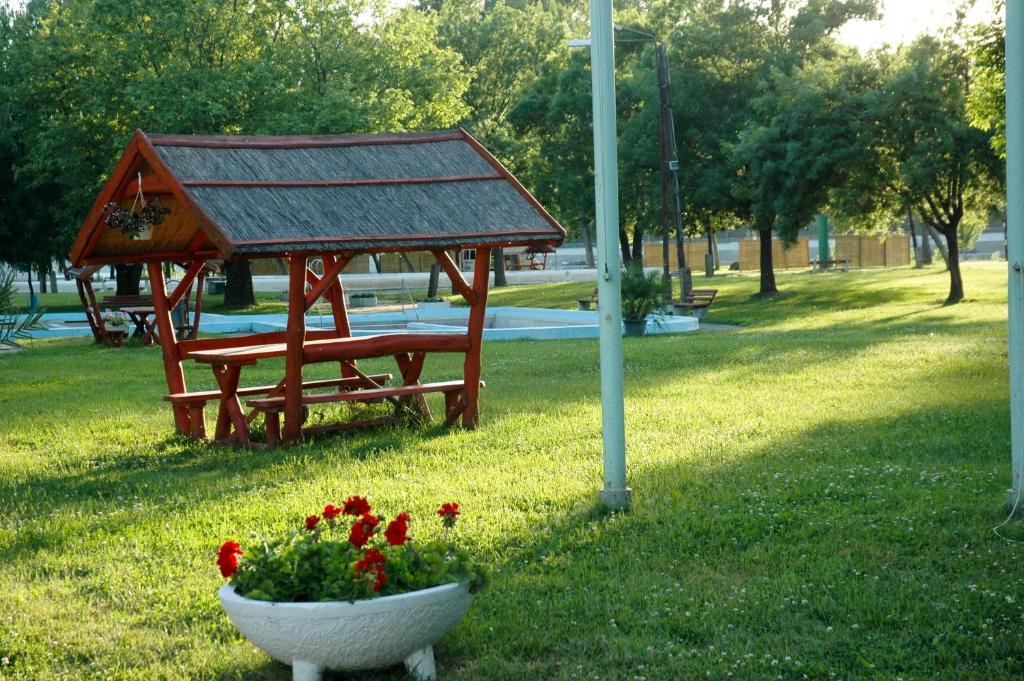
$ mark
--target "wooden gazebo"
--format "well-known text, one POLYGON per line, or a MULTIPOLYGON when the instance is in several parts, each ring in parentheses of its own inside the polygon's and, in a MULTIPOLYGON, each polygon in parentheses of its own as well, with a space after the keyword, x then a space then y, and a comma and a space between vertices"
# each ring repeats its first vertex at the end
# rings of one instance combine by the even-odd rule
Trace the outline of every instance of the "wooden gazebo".
POLYGON ((565 231, 497 160, 463 129, 426 133, 297 137, 210 137, 149 135, 137 130, 81 228, 70 255, 73 266, 84 268, 121 263, 147 263, 168 389, 177 431, 205 439, 204 405, 211 400, 220 404, 214 439, 250 442, 249 420, 264 413, 269 443, 300 439, 307 405, 344 401, 392 401, 397 409, 426 409, 424 393, 444 392, 447 422, 473 427, 478 421, 482 332, 488 291, 490 251, 494 247, 558 245, 565 231), (355 254, 429 250, 471 307, 466 334, 408 332, 352 337, 340 275, 355 254), (286 259, 289 264, 288 318, 286 331, 227 337, 186 339, 177 337, 170 313, 196 281, 208 260, 233 257, 286 259), (140 188, 147 199, 158 198, 171 212, 149 240, 131 239, 104 224, 103 207, 113 200, 129 207, 140 188), (422 385, 418 380, 428 352, 464 353, 463 379, 422 385), (285 357, 285 375, 276 385, 239 387, 242 368, 269 357, 285 357), (189 392, 182 365, 186 359, 211 366, 220 390, 189 392), (394 356, 402 384, 388 386, 389 374, 369 376, 359 370, 358 359, 394 356), (305 312, 322 296, 332 304, 333 329, 306 329, 305 312), (318 362, 340 362, 339 378, 303 382, 303 365, 318 362), (475 248, 477 266, 470 284, 464 279, 450 254, 475 248), (188 271, 173 291, 165 290, 162 263, 181 263, 188 271), (319 277, 306 266, 310 257, 322 258, 325 272, 319 277), (250 413, 243 411, 241 398, 249 398, 250 413), (283 433, 277 417, 284 415, 283 433))

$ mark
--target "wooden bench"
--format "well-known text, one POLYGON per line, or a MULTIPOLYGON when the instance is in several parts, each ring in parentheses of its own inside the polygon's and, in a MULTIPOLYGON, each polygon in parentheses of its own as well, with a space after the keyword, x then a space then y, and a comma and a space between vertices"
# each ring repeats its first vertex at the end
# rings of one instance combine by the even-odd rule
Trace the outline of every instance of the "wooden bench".
MULTIPOLYGON (((460 402, 464 398, 465 381, 451 381, 390 387, 368 388, 335 393, 304 395, 301 402, 304 406, 342 402, 360 401, 364 402, 388 400, 401 408, 401 398, 420 397, 429 393, 441 392, 445 397, 446 425, 452 425, 465 408, 460 402)), ((281 396, 247 401, 247 406, 265 414, 268 444, 276 445, 280 443, 280 415, 285 407, 285 398, 281 396)), ((480 386, 485 387, 484 381, 480 381, 480 386)))
POLYGON ((103 306, 116 308, 127 307, 140 307, 153 305, 152 297, 148 295, 109 295, 103 297, 103 306))
MULTIPOLYGON (((189 411, 191 427, 191 436, 197 439, 205 439, 205 417, 204 410, 207 402, 221 399, 221 390, 210 390, 169 394, 164 396, 164 400, 176 405, 185 406, 189 411)), ((392 377, 391 373, 370 375, 365 379, 361 377, 338 378, 319 380, 303 381, 303 389, 308 390, 335 387, 351 390, 368 385, 367 379, 378 385, 390 381, 392 377)), ((276 385, 269 385, 238 388, 236 393, 240 398, 274 393, 283 389, 283 382, 276 385)))
POLYGON ((676 312, 682 315, 688 315, 691 313, 699 318, 706 316, 707 310, 713 302, 717 294, 717 289, 691 289, 687 294, 685 299, 681 302, 675 302, 674 305, 676 312))
POLYGON ((850 266, 850 258, 840 258, 842 259, 820 260, 811 260, 812 273, 817 272, 824 271, 833 267, 842 267, 842 272, 849 272, 850 266))
POLYGON ((598 302, 598 289, 595 288, 590 298, 578 299, 578 310, 583 311, 590 311, 596 309, 598 302))

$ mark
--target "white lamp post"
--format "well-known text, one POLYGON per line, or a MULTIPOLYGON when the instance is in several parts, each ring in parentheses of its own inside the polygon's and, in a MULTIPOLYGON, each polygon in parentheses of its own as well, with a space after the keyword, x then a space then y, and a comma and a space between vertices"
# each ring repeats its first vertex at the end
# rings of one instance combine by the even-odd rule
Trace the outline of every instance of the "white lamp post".
POLYGON ((604 484, 599 496, 602 504, 609 509, 624 509, 630 507, 632 492, 626 482, 621 300, 621 276, 618 252, 619 207, 618 202, 617 145, 612 8, 611 0, 591 0, 591 39, 570 41, 570 47, 591 47, 596 225, 597 230, 598 303, 601 382, 604 484))

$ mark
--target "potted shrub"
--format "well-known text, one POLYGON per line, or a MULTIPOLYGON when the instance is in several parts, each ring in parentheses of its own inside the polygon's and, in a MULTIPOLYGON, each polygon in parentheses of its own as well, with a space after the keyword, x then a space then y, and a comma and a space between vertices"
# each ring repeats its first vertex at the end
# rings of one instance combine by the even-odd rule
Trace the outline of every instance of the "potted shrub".
POLYGON ((437 511, 444 529, 440 537, 421 542, 410 538, 410 514, 402 513, 389 522, 372 512, 367 499, 353 496, 339 507, 328 503, 320 514, 307 517, 302 528, 283 537, 260 542, 244 550, 236 541, 223 543, 216 559, 222 575, 230 580, 217 594, 230 619, 250 641, 276 659, 292 666, 294 681, 318 680, 323 669, 350 671, 388 667, 403 662, 413 676, 422 680, 436 679, 432 645, 460 622, 485 579, 482 568, 448 540, 460 511, 457 503, 445 503, 437 511))
POLYGON ((645 333, 648 316, 659 311, 663 308, 663 283, 661 274, 657 273, 646 274, 641 264, 632 264, 622 273, 621 288, 621 302, 624 327, 627 336, 640 336, 645 333))
POLYGON ((371 307, 377 305, 377 297, 375 293, 367 291, 350 294, 349 298, 350 306, 354 308, 365 307, 371 307))
POLYGON ((451 304, 448 300, 438 297, 430 297, 417 301, 417 308, 423 310, 451 308, 451 304))

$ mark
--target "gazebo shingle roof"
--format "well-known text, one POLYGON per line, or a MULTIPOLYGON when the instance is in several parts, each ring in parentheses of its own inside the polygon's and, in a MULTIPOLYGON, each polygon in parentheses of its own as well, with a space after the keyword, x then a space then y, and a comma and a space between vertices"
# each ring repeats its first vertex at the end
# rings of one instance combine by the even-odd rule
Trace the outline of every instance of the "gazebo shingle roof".
POLYGON ((215 137, 147 135, 138 130, 82 228, 71 254, 73 264, 193 259, 199 257, 276 256, 291 252, 447 249, 470 246, 525 246, 561 243, 565 232, 499 162, 467 133, 460 129, 426 133, 295 137, 215 137), (102 224, 102 206, 110 200, 133 201, 140 174, 145 197, 171 199, 172 214, 164 225, 155 228, 153 241, 132 241, 102 224))

